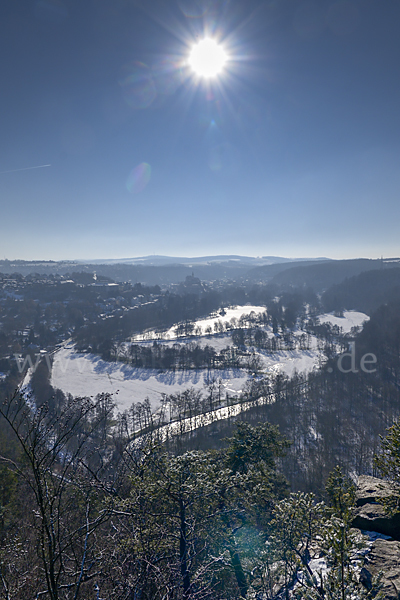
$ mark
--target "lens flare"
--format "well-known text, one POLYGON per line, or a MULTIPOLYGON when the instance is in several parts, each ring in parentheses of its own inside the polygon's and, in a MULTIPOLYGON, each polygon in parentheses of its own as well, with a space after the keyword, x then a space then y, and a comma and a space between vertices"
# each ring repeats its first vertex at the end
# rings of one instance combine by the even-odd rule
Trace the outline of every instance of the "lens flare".
POLYGON ((188 64, 198 76, 206 78, 211 78, 221 73, 228 59, 227 55, 223 48, 213 39, 209 38, 205 38, 193 47, 189 55, 188 64))
POLYGON ((188 18, 194 19, 204 17, 209 8, 210 2, 207 0, 179 0, 178 5, 184 15, 188 18))
POLYGON ((150 180, 151 176, 151 166, 147 163, 143 162, 134 168, 130 173, 127 179, 126 187, 129 192, 133 194, 137 194, 144 190, 150 180))
POLYGON ((152 68, 152 77, 155 85, 156 93, 164 95, 173 95, 182 84, 184 81, 184 76, 181 63, 175 59, 168 57, 154 64, 152 68))
POLYGON ((147 65, 138 62, 134 62, 124 66, 121 70, 122 77, 118 80, 121 88, 124 99, 128 105, 135 109, 141 109, 148 108, 153 102, 157 96, 157 92, 151 71, 147 65))

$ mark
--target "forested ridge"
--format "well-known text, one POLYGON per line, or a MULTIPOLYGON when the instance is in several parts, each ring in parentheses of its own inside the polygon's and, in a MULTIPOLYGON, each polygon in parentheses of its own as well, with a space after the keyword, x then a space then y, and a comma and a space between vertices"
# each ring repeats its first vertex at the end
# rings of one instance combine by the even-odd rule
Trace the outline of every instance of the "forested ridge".
POLYGON ((370 314, 383 304, 400 299, 400 270, 396 265, 391 268, 383 268, 371 270, 349 278, 328 288, 322 295, 322 302, 325 310, 329 311, 336 311, 345 309, 354 309, 370 314))

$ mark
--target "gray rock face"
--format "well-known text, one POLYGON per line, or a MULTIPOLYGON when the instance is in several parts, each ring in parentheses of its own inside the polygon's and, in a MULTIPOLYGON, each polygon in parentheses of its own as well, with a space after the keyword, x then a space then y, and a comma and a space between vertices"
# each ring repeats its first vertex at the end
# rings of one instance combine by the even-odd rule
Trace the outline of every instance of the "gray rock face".
POLYGON ((380 533, 396 539, 392 540, 376 539, 371 545, 370 550, 366 557, 365 564, 360 574, 360 580, 368 590, 371 586, 372 576, 376 576, 379 572, 383 572, 383 590, 385 600, 400 600, 400 540, 400 519, 400 514, 388 516, 380 502, 394 493, 397 489, 388 482, 369 476, 359 476, 356 495, 356 503, 357 507, 354 512, 353 527, 363 530, 380 533))
POLYGON ((372 574, 365 566, 361 569, 359 581, 360 579, 360 581, 368 591, 371 590, 372 586, 372 574))
POLYGON ((360 507, 366 504, 372 504, 377 503, 390 496, 395 492, 395 487, 388 482, 371 476, 363 475, 358 476, 356 496, 356 505, 360 507))
POLYGON ((380 571, 383 571, 384 595, 385 600, 400 600, 400 542, 378 539, 372 545, 371 550, 366 559, 366 564, 363 570, 363 576, 366 581, 370 580, 369 573, 373 576, 377 576, 380 571))
POLYGON ((358 529, 378 532, 395 539, 400 540, 400 513, 393 516, 387 516, 382 506, 378 504, 366 504, 354 510, 354 518, 352 524, 352 526, 358 529))
POLYGON ((396 514, 392 516, 388 516, 382 506, 379 502, 395 493, 395 488, 388 482, 369 476, 359 476, 356 497, 356 501, 357 507, 354 512, 353 527, 364 530, 375 531, 391 537, 400 541, 400 514, 396 514))

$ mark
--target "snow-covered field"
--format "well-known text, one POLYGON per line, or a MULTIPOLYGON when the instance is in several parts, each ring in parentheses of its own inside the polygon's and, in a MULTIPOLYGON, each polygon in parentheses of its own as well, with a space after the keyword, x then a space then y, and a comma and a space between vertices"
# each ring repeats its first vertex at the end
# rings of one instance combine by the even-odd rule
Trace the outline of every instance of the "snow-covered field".
MULTIPOLYGON (((202 391, 209 381, 221 379, 224 389, 231 395, 240 393, 249 377, 248 372, 244 369, 168 371, 162 372, 140 368, 135 368, 120 362, 105 362, 98 355, 76 353, 71 345, 67 345, 54 354, 51 384, 75 396, 93 396, 102 392, 114 393, 120 411, 129 408, 133 402, 139 402, 148 397, 154 411, 160 405, 161 394, 170 394, 180 392, 191 387, 202 391)), ((285 350, 273 352, 258 351, 264 374, 276 374, 281 372, 291 376, 295 371, 308 372, 319 367, 324 358, 322 353, 318 348, 317 338, 310 336, 310 350, 285 350)), ((225 317, 215 317, 198 321, 204 334, 195 338, 179 339, 179 343, 198 343, 212 346, 218 351, 232 343, 231 337, 227 334, 204 335, 205 328, 219 319, 229 320, 233 317, 237 318, 252 311, 260 313, 264 311, 263 307, 246 306, 227 310, 225 317)), ((332 315, 320 315, 320 322, 329 322, 342 328, 345 333, 355 326, 361 326, 369 317, 364 314, 346 310, 343 318, 332 315)), ((171 339, 161 342, 170 345, 176 343, 176 339, 171 339)), ((169 335, 174 335, 174 328, 170 328, 169 335)), ((136 340, 143 344, 153 342, 136 340)), ((299 330, 294 336, 303 334, 299 330)))
POLYGON ((241 391, 248 378, 247 372, 243 370, 195 370, 162 372, 140 368, 134 368, 125 364, 104 361, 94 354, 77 354, 70 348, 63 348, 55 354, 52 372, 51 384, 56 387, 75 396, 94 396, 99 393, 106 392, 116 394, 115 399, 120 410, 128 409, 133 402, 143 401, 148 396, 154 411, 159 405, 162 393, 171 394, 193 387, 201 391, 210 380, 221 378, 225 390, 232 395, 241 391))
MULTIPOLYGON (((247 315, 253 312, 258 315, 266 311, 266 307, 247 305, 242 306, 237 306, 233 308, 227 308, 224 315, 219 314, 211 316, 210 317, 193 321, 194 329, 201 328, 201 335, 206 335, 206 330, 209 326, 214 333, 214 324, 220 322, 224 324, 229 322, 234 318, 238 320, 244 315, 247 315)), ((131 341, 140 341, 158 339, 159 335, 154 332, 150 331, 143 334, 139 334, 133 337, 131 341)), ((163 339, 170 340, 178 339, 175 330, 177 325, 174 325, 162 335, 163 339)))
POLYGON ((323 314, 318 317, 320 323, 324 323, 328 322, 333 325, 336 325, 340 328, 342 328, 344 333, 349 333, 353 327, 361 327, 365 322, 369 320, 369 316, 363 313, 354 311, 344 311, 343 317, 338 317, 332 314, 323 314))
MULTIPOLYGON (((257 315, 265 312, 266 311, 265 307, 247 305, 243 306, 239 306, 232 308, 227 308, 224 315, 219 314, 205 319, 201 319, 194 322, 195 328, 200 327, 204 335, 205 330, 210 326, 213 332, 215 323, 222 322, 223 324, 228 323, 234 318, 238 320, 244 315, 247 315, 253 312, 257 315)), ((176 338, 175 331, 175 326, 168 330, 167 334, 170 339, 176 338)))
MULTIPOLYGON (((276 374, 280 372, 289 376, 293 375, 295 371, 304 373, 311 371, 319 366, 323 357, 322 353, 317 348, 315 343, 311 345, 313 349, 306 350, 279 351, 272 353, 258 353, 262 361, 264 373, 265 372, 276 374)), ((312 342, 316 342, 316 338, 312 338, 312 342)))
MULTIPOLYGON (((159 372, 160 371, 132 367, 123 363, 107 362, 92 354, 78 354, 71 347, 61 349, 55 354, 52 372, 51 385, 75 396, 93 396, 102 392, 113 393, 120 410, 128 409, 133 402, 139 402, 148 397, 154 411, 159 406, 161 395, 179 392, 191 387, 201 390, 213 379, 221 379, 225 391, 233 395, 241 392, 249 376, 246 370, 242 369, 195 370, 159 372)), ((307 351, 282 351, 271 353, 259 353, 262 363, 264 372, 293 374, 295 370, 304 372, 311 370, 319 365, 321 355, 318 349, 307 351)))

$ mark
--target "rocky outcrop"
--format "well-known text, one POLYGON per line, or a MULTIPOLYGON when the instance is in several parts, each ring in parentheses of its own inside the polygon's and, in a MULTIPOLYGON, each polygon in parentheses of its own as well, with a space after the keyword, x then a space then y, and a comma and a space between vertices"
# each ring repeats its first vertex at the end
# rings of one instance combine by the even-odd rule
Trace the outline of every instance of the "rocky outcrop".
POLYGON ((395 493, 395 487, 389 482, 370 476, 364 475, 359 476, 357 481, 356 502, 357 507, 360 507, 366 504, 373 504, 381 502, 395 493))
POLYGON ((392 516, 388 516, 380 502, 389 497, 394 493, 395 489, 390 483, 370 476, 360 476, 358 480, 356 499, 356 503, 357 507, 354 512, 353 527, 363 530, 374 531, 391 537, 400 541, 400 513, 396 514, 392 516))
POLYGON ((361 530, 374 531, 385 535, 400 541, 400 513, 393 516, 388 516, 382 506, 378 504, 366 504, 354 510, 354 518, 351 526, 361 530))
POLYGON ((400 600, 400 541, 391 541, 380 539, 376 539, 372 545, 371 549, 366 558, 366 563, 362 571, 362 581, 368 589, 368 581, 371 581, 371 576, 376 576, 379 572, 383 572, 383 591, 385 600, 400 600))
POLYGON ((360 574, 360 580, 368 590, 372 584, 372 578, 382 571, 383 577, 383 597, 387 600, 400 600, 400 540, 400 513, 392 516, 387 515, 381 503, 396 492, 395 487, 388 482, 369 476, 360 476, 358 479, 356 497, 356 508, 354 512, 353 527, 369 532, 377 532, 394 539, 374 539, 366 556, 364 566, 360 574))

